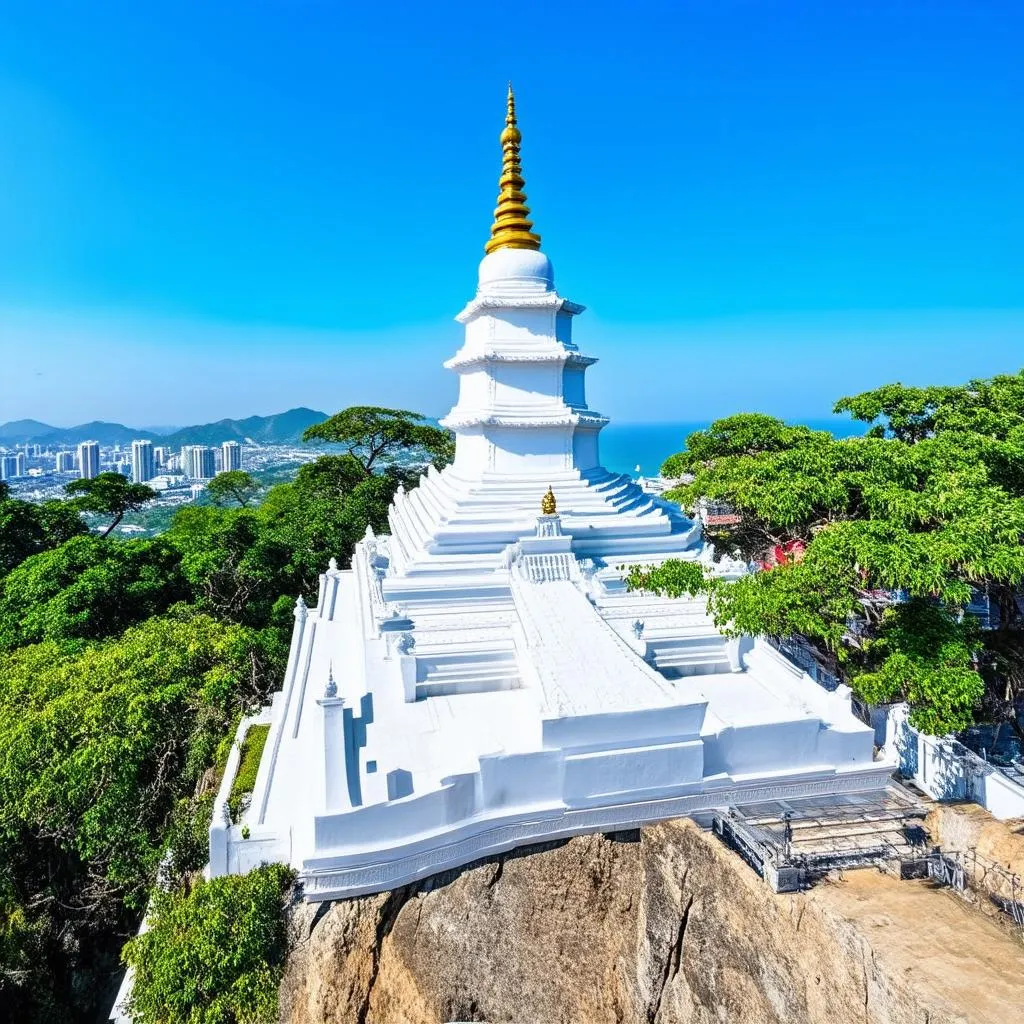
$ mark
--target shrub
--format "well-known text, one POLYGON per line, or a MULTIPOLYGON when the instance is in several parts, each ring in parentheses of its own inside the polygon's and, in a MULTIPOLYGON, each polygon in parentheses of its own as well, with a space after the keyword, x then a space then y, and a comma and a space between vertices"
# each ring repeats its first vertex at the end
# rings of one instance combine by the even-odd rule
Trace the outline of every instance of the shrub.
POLYGON ((243 799, 253 792, 263 751, 270 727, 268 724, 250 726, 243 739, 239 764, 228 801, 234 821, 239 820, 243 807, 243 799))
POLYGON ((190 891, 156 891, 149 915, 150 930, 129 941, 123 957, 136 974, 128 1008, 136 1024, 268 1024, 277 1019, 277 992, 287 950, 285 909, 294 874, 283 865, 266 865, 244 876, 227 876, 200 882, 190 891))

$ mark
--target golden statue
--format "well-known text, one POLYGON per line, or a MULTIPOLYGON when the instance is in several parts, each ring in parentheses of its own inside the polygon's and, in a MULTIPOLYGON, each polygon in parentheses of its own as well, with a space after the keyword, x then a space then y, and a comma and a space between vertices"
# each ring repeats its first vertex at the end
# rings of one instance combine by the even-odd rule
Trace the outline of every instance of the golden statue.
POLYGON ((544 516, 556 515, 556 500, 550 485, 548 490, 544 495, 541 502, 541 511, 544 516))
POLYGON ((508 90, 506 123, 500 137, 503 153, 502 171, 499 181, 499 191, 490 238, 485 245, 485 252, 489 254, 501 248, 511 248, 540 250, 541 237, 531 231, 533 224, 528 218, 530 212, 527 206, 519 154, 521 134, 517 126, 514 96, 510 82, 508 90))

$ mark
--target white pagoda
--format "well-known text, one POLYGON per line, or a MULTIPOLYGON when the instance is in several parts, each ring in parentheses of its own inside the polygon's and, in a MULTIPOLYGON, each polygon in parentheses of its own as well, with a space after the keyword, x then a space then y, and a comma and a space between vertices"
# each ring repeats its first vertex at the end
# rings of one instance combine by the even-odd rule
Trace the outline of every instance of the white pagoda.
POLYGON ((368 535, 356 548, 350 571, 331 566, 322 576, 315 609, 298 600, 287 674, 269 712, 270 727, 251 803, 242 822, 232 825, 225 809, 232 773, 226 774, 210 836, 211 874, 240 872, 268 859, 288 862, 299 871, 307 898, 319 900, 384 890, 510 847, 588 831, 610 830, 762 800, 882 789, 894 766, 873 760, 873 733, 852 714, 847 687, 829 694, 762 640, 727 641, 708 619, 702 599, 671 600, 625 590, 624 567, 675 558, 701 561, 710 572, 737 576, 745 567, 719 559, 681 509, 600 466, 599 437, 608 420, 586 406, 585 373, 594 362, 572 340, 572 321, 584 308, 557 294, 552 267, 528 218, 513 94, 509 91, 497 209, 474 297, 456 319, 466 327, 463 346, 445 365, 459 375, 459 400, 443 422, 457 437, 455 462, 393 498, 389 536, 368 535))

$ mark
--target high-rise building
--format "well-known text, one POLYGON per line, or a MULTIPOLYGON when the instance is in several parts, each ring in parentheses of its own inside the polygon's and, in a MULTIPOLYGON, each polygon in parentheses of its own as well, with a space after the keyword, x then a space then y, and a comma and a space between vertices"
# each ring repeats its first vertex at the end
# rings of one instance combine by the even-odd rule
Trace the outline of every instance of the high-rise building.
POLYGON ((136 483, 143 483, 153 478, 155 474, 154 461, 154 450, 151 440, 133 440, 131 448, 132 481, 136 483))
POLYGON ((215 474, 214 450, 206 446, 192 446, 190 456, 191 465, 189 475, 195 479, 211 479, 215 474))
POLYGON ((159 469, 166 468, 168 461, 171 456, 171 452, 169 448, 164 446, 156 446, 153 450, 155 467, 159 469))
POLYGON ((56 472, 61 473, 74 472, 77 466, 76 453, 69 451, 62 451, 57 453, 56 458, 56 472))
POLYGON ((192 451, 194 446, 186 445, 181 448, 180 457, 180 464, 181 472, 187 476, 192 476, 192 451))
POLYGON ((78 468, 81 479, 90 479, 99 475, 100 457, 99 443, 95 441, 83 441, 78 446, 78 468))
POLYGON ((239 443, 235 441, 226 441, 221 445, 222 463, 222 468, 225 472, 241 469, 241 447, 239 443))
POLYGON ((17 456, 4 456, 0 458, 0 479, 5 481, 14 478, 17 474, 17 456))
POLYGON ((23 477, 27 475, 27 456, 23 453, 18 453, 16 456, 16 476, 23 477))

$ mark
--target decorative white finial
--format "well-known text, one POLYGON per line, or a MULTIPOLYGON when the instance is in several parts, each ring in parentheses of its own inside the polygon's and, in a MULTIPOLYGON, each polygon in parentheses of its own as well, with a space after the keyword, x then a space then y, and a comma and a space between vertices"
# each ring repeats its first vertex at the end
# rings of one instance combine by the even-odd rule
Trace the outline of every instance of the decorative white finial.
POLYGON ((333 572, 338 570, 338 563, 336 558, 332 556, 329 561, 328 567, 329 571, 333 572))
POLYGON ((294 615, 298 620, 303 620, 307 617, 308 609, 305 601, 301 593, 295 601, 294 615))
POLYGON ((325 699, 332 699, 337 697, 337 686, 333 676, 333 669, 332 662, 329 662, 329 671, 327 684, 325 688, 324 695, 325 699))

